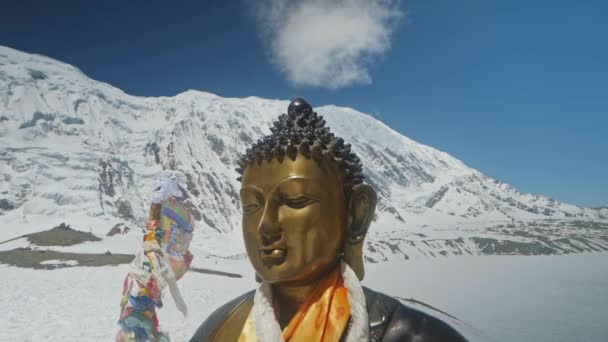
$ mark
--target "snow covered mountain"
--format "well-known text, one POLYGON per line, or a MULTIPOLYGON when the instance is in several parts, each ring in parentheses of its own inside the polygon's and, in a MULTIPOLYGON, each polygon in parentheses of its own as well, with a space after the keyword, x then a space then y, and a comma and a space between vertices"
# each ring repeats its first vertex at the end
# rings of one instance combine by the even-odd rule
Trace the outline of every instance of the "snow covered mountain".
MULTIPOLYGON (((200 91, 188 91, 172 97, 138 97, 127 94, 111 85, 93 80, 74 67, 43 56, 24 53, 0 46, 0 240, 11 238, 5 227, 25 233, 47 229, 63 221, 80 230, 89 230, 101 237, 119 222, 134 228, 145 220, 154 176, 163 170, 173 170, 183 185, 187 203, 198 224, 195 246, 206 253, 227 257, 243 256, 240 227, 239 185, 235 169, 237 157, 250 144, 268 132, 272 121, 285 110, 289 102, 251 97, 242 99, 221 97, 200 91)), ((349 108, 325 106, 315 108, 327 121, 332 130, 351 144, 362 160, 367 180, 379 193, 378 211, 367 241, 366 259, 370 262, 425 256, 472 254, 552 254, 608 250, 608 209, 590 209, 562 203, 544 196, 522 193, 467 166, 450 155, 407 138, 370 116, 349 108)), ((135 228, 127 234, 140 235, 135 228)), ((116 236, 104 239, 121 239, 116 236)))

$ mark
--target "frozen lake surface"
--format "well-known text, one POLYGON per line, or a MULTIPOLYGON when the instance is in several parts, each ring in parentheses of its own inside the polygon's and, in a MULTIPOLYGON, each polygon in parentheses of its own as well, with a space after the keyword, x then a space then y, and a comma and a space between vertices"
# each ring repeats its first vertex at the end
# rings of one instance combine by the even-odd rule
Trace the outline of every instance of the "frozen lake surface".
MULTIPOLYGON (((428 259, 367 265, 364 284, 370 288, 404 298, 414 298, 446 311, 489 335, 496 341, 577 341, 608 341, 608 253, 595 254, 527 257, 508 256, 455 257, 444 259, 428 259)), ((77 267, 52 270, 31 270, 0 265, 0 304, 4 309, 3 318, 0 322, 0 341, 112 341, 116 330, 122 281, 127 269, 126 265, 114 267, 77 267)), ((189 305, 190 315, 183 319, 167 296, 164 308, 159 311, 162 327, 169 331, 173 341, 187 341, 204 318, 222 303, 254 287, 253 273, 246 261, 218 261, 210 259, 198 259, 194 266, 244 274, 244 278, 238 279, 192 272, 180 281, 183 295, 189 305)))
POLYGON ((437 307, 461 319, 491 336, 497 341, 526 341, 537 342, 578 341, 608 341, 608 254, 596 254, 552 256, 492 256, 418 260, 408 263, 374 265, 367 268, 366 284, 370 287, 407 298, 414 298, 437 307))

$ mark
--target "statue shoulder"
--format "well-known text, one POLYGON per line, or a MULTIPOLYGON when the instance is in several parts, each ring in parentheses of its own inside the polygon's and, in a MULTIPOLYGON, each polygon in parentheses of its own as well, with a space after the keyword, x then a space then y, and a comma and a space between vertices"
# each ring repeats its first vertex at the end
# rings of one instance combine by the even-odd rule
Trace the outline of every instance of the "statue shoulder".
POLYGON ((256 291, 250 291, 234 299, 218 308, 211 314, 206 319, 199 327, 189 342, 210 342, 216 340, 217 335, 221 332, 223 326, 230 321, 234 321, 238 325, 240 320, 240 327, 243 324, 253 304, 253 298, 256 291))
POLYGON ((443 320, 438 316, 451 316, 429 306, 429 310, 422 311, 414 307, 425 305, 424 303, 407 300, 401 301, 389 296, 369 289, 364 287, 370 327, 370 341, 375 342, 411 341, 432 342, 438 341, 447 342, 464 342, 467 340, 449 324, 443 320), (436 311, 437 315, 431 314, 431 312, 436 311))

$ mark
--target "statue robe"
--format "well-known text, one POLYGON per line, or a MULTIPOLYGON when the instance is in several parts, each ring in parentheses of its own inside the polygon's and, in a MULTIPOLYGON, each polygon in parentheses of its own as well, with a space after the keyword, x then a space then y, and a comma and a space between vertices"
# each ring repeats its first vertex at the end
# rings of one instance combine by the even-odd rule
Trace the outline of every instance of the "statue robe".
MULTIPOLYGON (((363 287, 369 319, 370 333, 370 342, 391 342, 406 341, 429 342, 467 342, 464 337, 450 325, 438 318, 406 305, 391 297, 363 287)), ((243 325, 253 305, 253 299, 255 291, 251 291, 227 303, 218 309, 207 318, 198 329, 190 341, 195 342, 228 342, 237 340, 243 325), (236 332, 228 331, 236 328, 236 332)))

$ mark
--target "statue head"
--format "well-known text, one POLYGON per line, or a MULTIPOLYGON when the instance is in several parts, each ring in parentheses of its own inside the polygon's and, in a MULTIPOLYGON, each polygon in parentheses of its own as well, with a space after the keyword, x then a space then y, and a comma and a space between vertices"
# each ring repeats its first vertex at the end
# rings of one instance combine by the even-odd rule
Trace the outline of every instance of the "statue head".
POLYGON ((275 284, 305 284, 318 279, 334 268, 341 258, 347 262, 359 277, 363 279, 363 242, 375 211, 376 193, 369 185, 363 184, 362 163, 342 138, 336 137, 325 125, 325 121, 304 100, 297 98, 289 105, 287 113, 280 116, 271 129, 271 134, 253 144, 240 159, 238 171, 241 175, 242 188, 240 193, 243 212, 242 225, 245 244, 249 258, 259 277, 267 282, 275 284))

